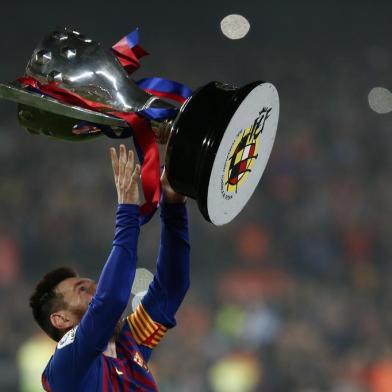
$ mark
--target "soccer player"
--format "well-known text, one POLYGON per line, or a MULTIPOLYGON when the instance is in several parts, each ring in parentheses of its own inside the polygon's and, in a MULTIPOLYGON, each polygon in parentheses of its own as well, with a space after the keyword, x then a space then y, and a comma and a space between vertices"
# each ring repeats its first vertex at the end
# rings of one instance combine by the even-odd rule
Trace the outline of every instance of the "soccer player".
POLYGON ((189 245, 185 197, 173 191, 164 173, 161 180, 163 193, 161 207, 161 242, 154 279, 136 311, 124 319, 120 320, 129 300, 137 262, 137 246, 139 231, 139 201, 138 184, 140 177, 140 165, 134 166, 134 155, 132 151, 126 152, 125 146, 121 144, 118 156, 115 149, 111 147, 111 157, 118 198, 115 235, 112 250, 102 272, 97 285, 92 280, 80 277, 70 268, 59 268, 46 274, 38 284, 30 300, 34 318, 45 332, 59 343, 42 376, 44 390, 56 392, 102 391, 106 392, 129 391, 157 391, 157 387, 147 365, 153 350, 169 328, 176 326, 175 314, 181 303, 189 286, 189 245))

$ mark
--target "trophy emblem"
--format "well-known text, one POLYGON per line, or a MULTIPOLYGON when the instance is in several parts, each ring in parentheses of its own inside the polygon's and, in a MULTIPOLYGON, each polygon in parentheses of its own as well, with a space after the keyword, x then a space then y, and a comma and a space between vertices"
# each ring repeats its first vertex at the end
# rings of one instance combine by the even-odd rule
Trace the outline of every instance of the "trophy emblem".
POLYGON ((279 117, 279 98, 276 88, 269 82, 256 81, 239 88, 227 83, 211 82, 193 92, 177 83, 156 78, 153 82, 135 82, 127 71, 128 66, 138 64, 138 60, 143 54, 137 39, 133 46, 129 43, 138 36, 134 32, 124 38, 109 51, 104 49, 99 43, 71 29, 65 28, 50 33, 39 43, 26 67, 26 76, 13 82, 0 84, 0 98, 18 102, 18 122, 32 134, 41 134, 61 139, 76 141, 93 139, 102 135, 121 137, 132 131, 134 135, 139 135, 141 124, 155 135, 158 142, 167 144, 165 163, 169 182, 174 190, 196 200, 199 208, 205 219, 216 225, 226 224, 236 217, 247 203, 257 186, 266 166, 274 143, 279 117), (157 90, 154 86, 156 81, 161 87, 157 90))

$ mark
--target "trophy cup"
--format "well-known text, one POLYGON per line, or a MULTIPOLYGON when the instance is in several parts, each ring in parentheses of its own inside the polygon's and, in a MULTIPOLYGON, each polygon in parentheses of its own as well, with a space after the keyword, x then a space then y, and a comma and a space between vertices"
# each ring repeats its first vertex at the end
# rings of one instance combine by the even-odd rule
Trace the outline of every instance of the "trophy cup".
POLYGON ((276 89, 271 83, 256 81, 239 88, 227 83, 211 82, 195 91, 181 104, 168 97, 157 96, 142 88, 132 80, 113 51, 103 49, 100 44, 74 30, 66 28, 49 33, 37 46, 26 68, 26 77, 13 82, 0 84, 0 98, 16 101, 18 105, 18 118, 22 126, 33 134, 42 134, 56 138, 76 141, 92 139, 104 134, 121 135, 125 130, 130 128, 129 117, 136 116, 148 122, 159 142, 167 144, 165 163, 169 182, 175 191, 196 200, 205 219, 216 225, 226 224, 239 214, 252 195, 263 173, 270 155, 276 134, 279 115, 279 97, 276 89), (47 86, 54 86, 53 95, 46 90, 47 86), (67 102, 61 98, 67 94, 67 102))

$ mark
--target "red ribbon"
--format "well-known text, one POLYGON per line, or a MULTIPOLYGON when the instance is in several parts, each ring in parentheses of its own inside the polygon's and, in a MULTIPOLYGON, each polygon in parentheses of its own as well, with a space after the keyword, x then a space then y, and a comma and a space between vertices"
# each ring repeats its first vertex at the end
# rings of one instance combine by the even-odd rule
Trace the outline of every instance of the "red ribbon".
MULTIPOLYGON (((145 202, 141 207, 141 212, 144 217, 143 222, 147 222, 159 204, 160 196, 160 161, 158 148, 155 141, 155 137, 148 119, 136 113, 110 112, 110 114, 123 119, 128 123, 131 128, 135 143, 143 153, 144 157, 141 169, 141 180, 145 198, 145 202)), ((70 91, 59 87, 57 82, 53 82, 45 85, 31 77, 23 77, 18 79, 19 83, 33 88, 65 104, 72 105, 96 111, 103 111, 108 112, 111 108, 101 103, 92 101, 70 91)), ((138 30, 136 30, 124 37, 112 47, 112 51, 122 65, 128 73, 131 73, 140 67, 140 58, 148 54, 139 44, 139 35, 138 30)), ((172 98, 170 93, 164 93, 154 92, 155 95, 172 98)))
POLYGON ((125 36, 121 40, 112 47, 112 50, 122 65, 129 74, 133 72, 140 67, 140 63, 139 59, 144 56, 149 54, 139 45, 136 45, 132 47, 129 46, 129 42, 125 36))
POLYGON ((144 158, 141 168, 141 181, 145 199, 145 203, 141 207, 141 213, 143 216, 147 216, 151 214, 156 210, 160 200, 160 168, 159 151, 155 140, 155 136, 151 128, 149 120, 135 113, 111 112, 110 114, 123 119, 131 126, 134 140, 143 152, 144 158))
MULTIPOLYGON (((109 113, 115 116, 124 119, 132 129, 134 140, 139 146, 144 156, 143 163, 141 169, 141 181, 145 199, 145 203, 141 207, 141 214, 148 219, 148 215, 152 215, 157 208, 160 198, 160 165, 159 152, 149 120, 135 113, 113 112, 109 113)), ((65 104, 74 105, 96 111, 107 110, 110 108, 101 103, 91 101, 79 95, 59 87, 57 82, 53 82, 44 86, 35 79, 31 77, 23 77, 18 79, 18 82, 24 85, 29 86, 65 104)))

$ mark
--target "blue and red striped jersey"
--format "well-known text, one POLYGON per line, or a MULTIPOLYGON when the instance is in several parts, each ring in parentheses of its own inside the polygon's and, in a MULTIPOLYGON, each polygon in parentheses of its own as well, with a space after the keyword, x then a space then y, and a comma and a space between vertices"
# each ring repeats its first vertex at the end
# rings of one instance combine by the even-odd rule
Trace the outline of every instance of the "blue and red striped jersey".
POLYGON ((113 334, 118 321, 127 304, 136 268, 136 250, 139 231, 138 206, 120 205, 117 212, 116 232, 112 251, 101 274, 96 293, 80 323, 65 334, 59 343, 42 376, 42 385, 47 392, 147 392, 158 391, 157 386, 147 364, 152 352, 168 329, 175 326, 175 314, 182 301, 189 286, 189 245, 187 219, 185 205, 163 205, 161 209, 161 241, 156 273, 142 302, 133 313, 126 318, 115 342, 117 358, 113 358, 103 354, 113 334))

